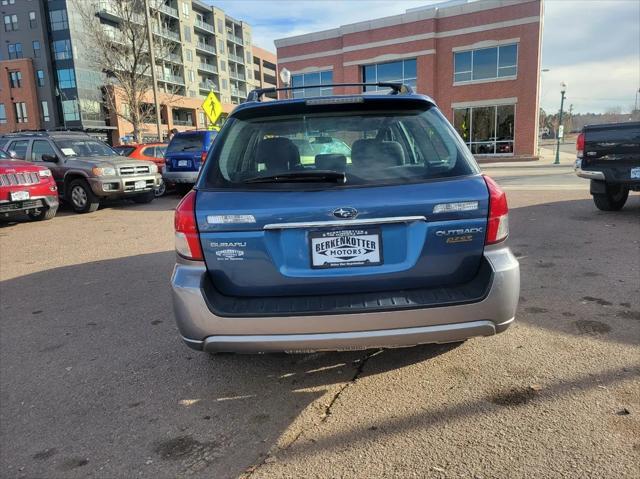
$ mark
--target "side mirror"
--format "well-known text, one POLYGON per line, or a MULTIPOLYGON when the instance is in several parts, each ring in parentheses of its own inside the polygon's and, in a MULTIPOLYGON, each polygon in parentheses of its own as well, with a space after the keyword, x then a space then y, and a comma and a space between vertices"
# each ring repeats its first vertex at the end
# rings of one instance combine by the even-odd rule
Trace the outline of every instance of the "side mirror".
POLYGON ((52 162, 56 163, 60 160, 59 159, 56 155, 47 154, 43 154, 42 157, 42 161, 45 162, 52 162))
POLYGON ((18 158, 17 153, 13 150, 9 150, 8 153, 10 157, 10 158, 14 159, 18 158))

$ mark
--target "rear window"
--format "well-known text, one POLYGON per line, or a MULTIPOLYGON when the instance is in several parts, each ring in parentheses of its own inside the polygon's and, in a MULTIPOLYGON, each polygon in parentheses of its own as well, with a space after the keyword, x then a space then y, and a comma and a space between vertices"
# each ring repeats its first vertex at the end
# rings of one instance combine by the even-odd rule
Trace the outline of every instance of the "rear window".
POLYGON ((208 150, 217 132, 213 132, 208 135, 209 141, 205 144, 205 140, 207 136, 204 132, 200 134, 188 134, 182 135, 178 134, 174 136, 167 148, 166 152, 169 153, 195 151, 204 151, 208 150))
POLYGON ((408 111, 323 112, 276 117, 232 119, 220 141, 221 145, 214 150, 214 161, 210 162, 205 186, 230 187, 273 188, 275 183, 293 189, 307 186, 311 182, 336 183, 336 174, 323 176, 323 172, 340 173, 339 186, 383 185, 422 181, 437 178, 476 174, 478 168, 453 129, 436 108, 408 111))

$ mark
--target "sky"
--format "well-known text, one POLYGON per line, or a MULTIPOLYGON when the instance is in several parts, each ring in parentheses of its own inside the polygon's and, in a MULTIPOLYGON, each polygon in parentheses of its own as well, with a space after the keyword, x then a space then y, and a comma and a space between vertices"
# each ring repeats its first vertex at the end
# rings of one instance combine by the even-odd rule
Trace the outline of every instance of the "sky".
MULTIPOLYGON (((550 71, 542 73, 541 92, 541 106, 548 112, 555 112, 559 107, 561 81, 567 82, 566 104, 573 105, 573 112, 604 112, 617 106, 628 112, 634 105, 635 95, 640 87, 640 0, 545 0, 545 11, 543 33, 542 68, 550 71)), ((431 0, 208 0, 230 15, 252 25, 254 44, 275 52, 274 39, 328 29, 351 23, 402 13, 407 9, 437 3, 431 0)))

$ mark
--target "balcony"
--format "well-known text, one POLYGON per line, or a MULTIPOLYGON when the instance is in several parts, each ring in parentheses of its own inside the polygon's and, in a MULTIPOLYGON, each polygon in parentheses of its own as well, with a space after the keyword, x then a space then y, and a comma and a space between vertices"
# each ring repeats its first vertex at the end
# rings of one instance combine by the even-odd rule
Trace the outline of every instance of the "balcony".
POLYGON ((230 53, 228 55, 229 60, 233 61, 237 63, 243 64, 244 63, 243 58, 237 55, 230 53))
POLYGON ((242 38, 236 36, 230 33, 227 33, 227 39, 239 45, 244 45, 243 42, 242 38))
MULTIPOLYGON (((121 11, 116 8, 110 1, 106 0, 101 0, 98 5, 97 11, 97 15, 102 17, 113 22, 118 23, 122 20, 121 11)), ((132 22, 139 24, 145 24, 145 19, 144 15, 135 13, 131 15, 132 22)))
POLYGON ((231 87, 231 94, 232 96, 245 97, 245 99, 247 95, 245 90, 236 88, 235 87, 231 87))
POLYGON ((172 122, 174 125, 181 126, 196 126, 193 124, 193 120, 186 119, 173 119, 172 122))
POLYGON ((246 81, 246 78, 245 74, 238 72, 229 71, 229 74, 230 78, 237 80, 246 81))
POLYGON ((198 28, 209 33, 215 33, 215 31, 214 26, 207 23, 199 20, 195 20, 195 24, 193 25, 198 28))
POLYGON ((161 12, 173 17, 179 19, 179 13, 177 9, 164 4, 162 4, 156 9, 161 12))
POLYGON ((180 85, 184 85, 185 84, 184 79, 182 76, 170 74, 164 73, 166 74, 159 74, 157 80, 180 85))
POLYGON ((218 70, 215 65, 201 62, 198 66, 198 69, 206 72, 218 74, 218 70))
POLYGON ((168 53, 161 56, 159 57, 163 60, 179 64, 182 64, 183 62, 182 56, 178 54, 174 53, 168 53))
POLYGON ((179 33, 165 28, 158 28, 160 27, 154 25, 152 31, 153 29, 154 34, 158 35, 171 40, 175 41, 180 42, 180 37, 179 33))
POLYGON ((214 82, 209 81, 211 82, 199 82, 199 89, 202 90, 207 91, 207 92, 212 90, 218 92, 219 92, 219 86, 214 82))
POLYGON ((214 46, 201 42, 197 42, 196 47, 197 50, 200 50, 213 55, 216 54, 216 50, 214 46))

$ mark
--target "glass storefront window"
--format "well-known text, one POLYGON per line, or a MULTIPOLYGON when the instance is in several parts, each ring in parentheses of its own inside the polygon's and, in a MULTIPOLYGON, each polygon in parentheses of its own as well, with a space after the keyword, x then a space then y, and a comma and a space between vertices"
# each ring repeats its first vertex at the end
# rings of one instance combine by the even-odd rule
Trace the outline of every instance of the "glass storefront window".
POLYGON ((515 105, 501 105, 497 106, 488 106, 454 109, 454 127, 458 132, 473 154, 482 155, 505 154, 512 154, 514 150, 514 129, 515 105))

